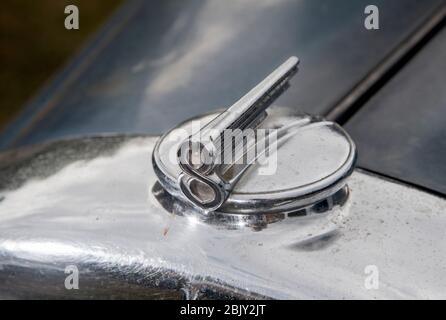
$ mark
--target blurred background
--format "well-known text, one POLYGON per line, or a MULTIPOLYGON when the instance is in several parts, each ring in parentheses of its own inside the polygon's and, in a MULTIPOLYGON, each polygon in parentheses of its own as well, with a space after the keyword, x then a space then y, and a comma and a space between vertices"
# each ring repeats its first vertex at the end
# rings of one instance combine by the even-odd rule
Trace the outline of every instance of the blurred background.
POLYGON ((37 1, 23 0, 2 0, 0 15, 0 59, 1 63, 0 74, 0 130, 16 115, 24 105, 53 74, 74 54, 80 49, 87 39, 124 0, 95 1, 87 0, 41 0, 37 1), (70 30, 68 33, 64 26, 65 17, 64 10, 65 6, 70 4, 77 5, 81 10, 79 30, 70 30))

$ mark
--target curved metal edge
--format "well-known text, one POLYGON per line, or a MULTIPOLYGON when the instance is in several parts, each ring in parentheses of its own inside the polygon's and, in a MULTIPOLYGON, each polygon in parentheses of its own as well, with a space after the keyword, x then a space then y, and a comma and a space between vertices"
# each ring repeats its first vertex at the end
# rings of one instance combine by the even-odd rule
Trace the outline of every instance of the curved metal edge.
MULTIPOLYGON (((279 192, 266 192, 256 194, 254 200, 252 194, 232 193, 219 208, 216 212, 222 214, 255 214, 276 213, 280 211, 285 211, 296 210, 315 203, 334 194, 344 187, 348 178, 354 170, 357 159, 357 150, 354 142, 348 134, 341 126, 334 122, 323 120, 318 117, 311 117, 325 124, 330 124, 346 138, 350 146, 349 154, 344 163, 339 169, 328 176, 333 182, 327 185, 326 180, 322 181, 318 181, 301 187, 288 190, 281 190, 278 197, 279 192)), ((178 127, 174 127, 164 134, 157 140, 152 157, 152 163, 155 173, 158 177, 160 183, 168 193, 186 203, 190 203, 190 200, 184 197, 183 191, 176 187, 177 182, 164 172, 160 166, 159 148, 164 138, 178 127)), ((201 119, 206 116, 215 114, 212 112, 205 115, 192 118, 182 122, 179 127, 191 121, 201 119)), ((197 207, 199 213, 209 213, 205 208, 197 207)))

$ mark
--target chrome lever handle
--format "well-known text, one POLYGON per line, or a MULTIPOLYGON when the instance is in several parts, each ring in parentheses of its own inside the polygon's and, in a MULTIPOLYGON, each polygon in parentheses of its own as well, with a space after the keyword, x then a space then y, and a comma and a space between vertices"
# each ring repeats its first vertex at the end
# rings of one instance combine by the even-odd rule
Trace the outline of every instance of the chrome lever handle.
POLYGON ((182 172, 179 177, 179 184, 182 192, 191 202, 207 211, 214 211, 222 205, 243 173, 253 161, 252 159, 238 167, 235 173, 233 172, 230 178, 224 176, 229 168, 234 168, 235 160, 231 157, 228 164, 221 160, 228 160, 228 157, 224 157, 224 153, 239 148, 248 149, 254 147, 243 144, 243 134, 246 129, 255 129, 267 116, 265 111, 277 97, 285 91, 289 85, 289 80, 297 72, 298 58, 291 57, 234 104, 207 124, 201 130, 184 141, 178 150, 178 159, 182 172), (225 141, 227 129, 231 131, 230 137, 231 141, 225 141), (233 137, 237 141, 235 147, 233 143, 233 137), (238 135, 242 139, 237 139, 238 135))

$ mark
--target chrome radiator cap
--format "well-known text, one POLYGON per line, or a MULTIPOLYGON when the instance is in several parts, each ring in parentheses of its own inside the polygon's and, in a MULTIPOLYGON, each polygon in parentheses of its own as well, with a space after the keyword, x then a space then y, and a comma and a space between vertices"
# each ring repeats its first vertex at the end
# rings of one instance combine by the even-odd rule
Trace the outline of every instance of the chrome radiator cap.
POLYGON ((228 222, 238 225, 264 225, 265 221, 274 221, 297 216, 328 211, 335 205, 344 203, 348 196, 347 177, 352 173, 356 159, 356 148, 348 134, 337 124, 317 117, 294 114, 285 108, 275 107, 265 112, 271 104, 286 88, 291 77, 297 70, 298 59, 292 57, 227 110, 220 113, 213 113, 186 121, 163 135, 156 144, 152 162, 159 181, 153 190, 160 202, 166 208, 182 215, 186 212, 193 214, 197 213, 207 220, 228 222))

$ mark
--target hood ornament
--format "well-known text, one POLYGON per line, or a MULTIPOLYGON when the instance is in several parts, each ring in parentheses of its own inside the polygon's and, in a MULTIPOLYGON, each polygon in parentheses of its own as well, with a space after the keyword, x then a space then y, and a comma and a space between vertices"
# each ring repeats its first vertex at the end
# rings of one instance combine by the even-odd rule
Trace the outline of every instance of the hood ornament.
POLYGON ((163 135, 158 141, 153 154, 153 167, 159 179, 159 189, 169 197, 169 202, 178 202, 204 215, 229 219, 243 216, 249 220, 261 218, 270 221, 274 217, 295 216, 301 214, 303 210, 314 212, 344 202, 348 195, 346 180, 353 170, 356 158, 356 151, 354 143, 345 131, 335 123, 307 115, 296 114, 294 110, 276 107, 265 111, 289 86, 289 81, 296 72, 299 61, 295 56, 287 60, 255 87, 224 112, 211 114, 187 121, 163 135))
POLYGON ((235 185, 249 165, 255 160, 255 156, 259 156, 260 152, 252 153, 254 157, 247 159, 249 149, 256 147, 256 141, 246 141, 244 137, 256 139, 248 129, 254 129, 267 117, 266 110, 272 103, 289 85, 288 80, 297 72, 298 58, 291 57, 238 101, 203 127, 200 131, 192 135, 182 143, 178 153, 179 163, 183 171, 179 178, 179 185, 184 195, 192 202, 203 209, 213 211, 219 208, 228 197, 235 185), (231 170, 236 172, 230 175, 226 174, 231 170), (237 147, 241 151, 237 157, 237 147))

